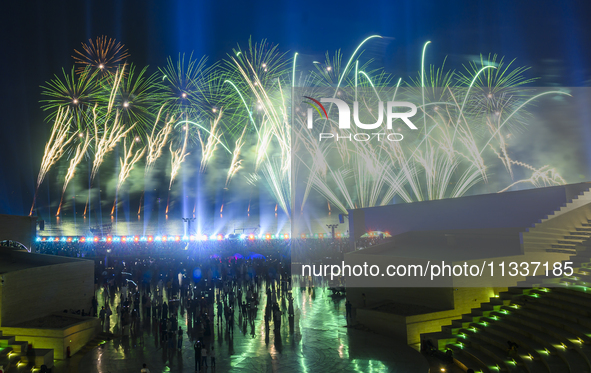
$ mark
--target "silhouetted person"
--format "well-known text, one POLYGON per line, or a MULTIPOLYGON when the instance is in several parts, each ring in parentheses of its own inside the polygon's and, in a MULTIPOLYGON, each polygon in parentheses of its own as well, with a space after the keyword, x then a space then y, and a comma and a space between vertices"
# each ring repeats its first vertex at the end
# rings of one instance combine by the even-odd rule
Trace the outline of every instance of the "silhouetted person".
POLYGON ((213 345, 210 352, 210 356, 211 366, 213 368, 215 368, 215 352, 214 347, 213 345))
POLYGON ((99 311, 99 316, 101 324, 101 328, 104 328, 105 319, 106 315, 106 311, 104 305, 101 309, 100 313, 99 311))
POLYGON ((195 371, 198 372, 200 371, 201 363, 201 351, 202 345, 200 341, 198 340, 197 340, 194 345, 195 357, 195 371))
POLYGON ((204 345, 201 351, 202 359, 202 365, 206 367, 208 366, 207 363, 207 350, 204 345))
POLYGON ((352 308, 352 306, 349 300, 347 300, 345 305, 346 311, 346 318, 352 318, 352 312, 351 314, 352 308))

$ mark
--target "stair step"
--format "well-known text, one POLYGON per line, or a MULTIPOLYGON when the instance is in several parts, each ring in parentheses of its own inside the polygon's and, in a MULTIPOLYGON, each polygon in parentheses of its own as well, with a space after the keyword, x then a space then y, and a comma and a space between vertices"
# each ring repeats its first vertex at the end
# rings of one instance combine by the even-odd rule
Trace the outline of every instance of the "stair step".
POLYGON ((584 231, 572 231, 571 230, 570 235, 579 236, 587 238, 591 237, 591 232, 588 233, 584 231))
POLYGON ((564 239, 571 240, 576 240, 582 242, 587 241, 585 240, 589 239, 589 235, 583 235, 572 234, 564 236, 564 239))
POLYGON ((497 359, 493 358, 479 350, 465 344, 462 348, 453 345, 448 347, 454 351, 454 355, 457 355, 459 349, 463 353, 468 355, 478 362, 481 366, 486 367, 488 371, 505 371, 503 363, 501 359, 497 359), (502 369, 497 369, 497 367, 500 368, 502 369))
POLYGON ((454 348, 450 347, 454 353, 454 358, 461 361, 468 368, 472 368, 476 372, 481 372, 485 373, 498 372, 497 370, 490 370, 484 363, 480 361, 476 358, 462 349, 454 346, 454 348))
POLYGON ((565 239, 567 238, 560 240, 557 241, 559 245, 560 244, 571 244, 576 245, 581 243, 585 241, 584 240, 572 239, 565 239))
POLYGON ((552 326, 563 329, 579 337, 583 343, 591 344, 591 329, 577 323, 568 320, 564 318, 547 313, 521 307, 519 310, 515 310, 516 313, 534 320, 537 320, 552 326))
MULTIPOLYGON (((552 243, 551 248, 556 249, 575 249, 573 248, 577 245, 574 244, 562 243, 560 244, 553 244, 552 243)), ((576 253, 576 252, 577 251, 573 252, 576 253)))
POLYGON ((22 354, 26 354, 28 346, 28 342, 26 341, 15 341, 15 342, 11 344, 11 346, 13 349, 13 351, 22 355, 22 354))
MULTIPOLYGON (((519 351, 521 355, 524 347, 528 353, 529 352, 533 358, 533 361, 540 361, 550 372, 563 371, 566 366, 564 361, 556 355, 551 355, 544 352, 545 346, 534 340, 522 334, 514 333, 510 330, 491 322, 491 323, 486 329, 486 333, 494 334, 504 339, 513 341, 519 345, 519 351)), ((530 370, 531 373, 538 372, 535 370, 530 370)))
POLYGON ((512 372, 517 371, 517 367, 512 361, 508 359, 506 351, 493 344, 489 343, 483 338, 479 338, 478 333, 473 333, 467 340, 468 347, 478 350, 484 354, 488 355, 491 359, 491 361, 495 361, 499 368, 508 372, 512 372))
POLYGON ((14 343, 15 339, 15 336, 0 336, 0 347, 7 347, 14 343))
POLYGON ((528 357, 531 356, 537 355, 536 351, 532 350, 526 346, 521 345, 511 338, 503 338, 493 333, 488 333, 488 326, 481 329, 476 333, 470 334, 470 340, 478 339, 494 346, 499 356, 505 356, 509 361, 509 370, 511 370, 512 359, 518 365, 526 366, 529 372, 545 371, 546 369, 540 361, 539 364, 543 366, 532 369, 532 365, 539 365, 533 363, 533 360, 528 357), (517 353, 513 352, 509 354, 507 342, 510 340, 519 345, 517 353))
POLYGON ((45 365, 49 368, 53 367, 54 353, 53 349, 44 349, 34 348, 27 351, 26 355, 21 356, 21 361, 28 365, 33 365, 36 367, 40 367, 41 365, 45 365))
MULTIPOLYGON (((529 330, 536 330, 543 335, 546 339, 554 348, 557 354, 562 357, 569 366, 572 372, 586 372, 591 371, 591 368, 585 356, 578 351, 575 351, 576 347, 569 339, 576 339, 577 336, 564 330, 546 324, 542 325, 528 318, 513 312, 509 322, 516 323, 518 328, 529 328, 529 330)), ((504 318, 504 322, 510 318, 504 318)))

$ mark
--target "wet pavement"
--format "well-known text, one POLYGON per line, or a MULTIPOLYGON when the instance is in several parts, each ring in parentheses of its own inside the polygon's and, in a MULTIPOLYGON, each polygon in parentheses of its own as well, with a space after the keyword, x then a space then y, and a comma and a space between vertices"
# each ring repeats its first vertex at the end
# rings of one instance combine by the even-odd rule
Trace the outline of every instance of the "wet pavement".
MULTIPOLYGON (((410 372, 415 373, 428 372, 429 365, 423 356, 411 347, 388 338, 348 326, 345 316, 345 298, 334 298, 328 289, 294 287, 292 291, 294 299, 294 318, 288 317, 286 301, 281 301, 282 316, 281 325, 276 331, 272 320, 267 330, 264 320, 264 307, 267 295, 261 292, 257 317, 250 321, 236 309, 232 334, 225 320, 215 317, 211 336, 203 337, 203 331, 194 327, 186 312, 178 311, 179 323, 183 331, 182 349, 173 347, 159 340, 158 323, 155 318, 143 317, 136 330, 131 330, 128 336, 121 336, 119 316, 115 313, 110 317, 109 329, 116 337, 90 350, 83 350, 66 362, 57 362, 54 372, 115 373, 139 373, 144 362, 152 372, 195 372, 194 337, 204 341, 209 350, 215 348, 216 368, 211 367, 211 358, 207 359, 208 367, 202 367, 200 372, 410 372)), ((114 311, 120 298, 118 294, 112 301, 111 306, 114 311)), ((102 292, 98 292, 99 308, 104 304, 102 292)), ((211 307, 209 314, 217 312, 211 307)))

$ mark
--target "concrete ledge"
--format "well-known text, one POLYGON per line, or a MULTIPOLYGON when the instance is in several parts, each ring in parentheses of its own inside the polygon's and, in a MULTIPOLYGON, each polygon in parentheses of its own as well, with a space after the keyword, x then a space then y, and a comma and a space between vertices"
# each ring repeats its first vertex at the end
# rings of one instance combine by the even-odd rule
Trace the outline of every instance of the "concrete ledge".
POLYGON ((73 355, 96 336, 100 331, 100 320, 97 318, 83 317, 74 315, 56 314, 56 316, 66 316, 72 319, 72 324, 64 328, 38 328, 16 327, 2 327, 0 328, 4 336, 15 336, 15 341, 26 341, 36 349, 53 349, 53 354, 55 359, 65 359, 67 356, 67 348, 70 347, 70 354, 73 355))

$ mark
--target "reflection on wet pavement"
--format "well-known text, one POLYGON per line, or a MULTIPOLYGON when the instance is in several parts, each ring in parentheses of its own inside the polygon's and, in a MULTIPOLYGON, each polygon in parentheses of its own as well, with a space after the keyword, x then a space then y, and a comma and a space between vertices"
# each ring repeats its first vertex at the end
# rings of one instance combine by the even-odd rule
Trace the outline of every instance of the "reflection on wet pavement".
MULTIPOLYGON (((385 337, 348 327, 345 317, 345 298, 334 298, 326 288, 299 287, 300 283, 295 283, 292 291, 294 302, 294 317, 288 317, 288 301, 281 297, 279 303, 282 311, 280 327, 277 331, 272 319, 267 330, 264 319, 264 311, 268 295, 263 291, 259 292, 259 304, 255 319, 251 321, 238 310, 234 310, 233 334, 224 318, 218 318, 216 307, 209 307, 208 314, 215 315, 211 336, 204 336, 203 328, 196 327, 181 306, 176 312, 182 332, 182 349, 176 349, 177 343, 162 343, 159 336, 157 319, 143 315, 135 328, 131 328, 128 336, 121 336, 120 317, 114 312, 105 325, 117 337, 86 353, 80 360, 78 371, 92 373, 138 373, 145 362, 151 372, 195 372, 194 342, 198 335, 210 351, 213 346, 216 357, 216 367, 202 367, 201 372, 415 372, 428 372, 428 365, 423 356, 413 349, 385 337)), ((115 310, 121 301, 118 293, 109 304, 115 310)), ((105 304, 103 291, 98 291, 99 308, 105 304)), ((206 362, 211 366, 211 358, 206 362)))

